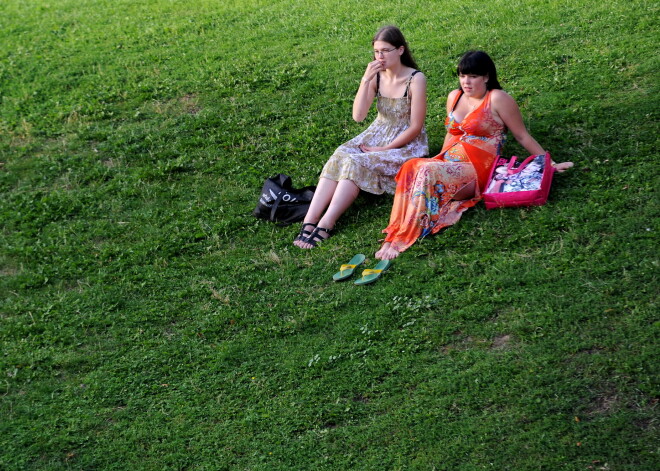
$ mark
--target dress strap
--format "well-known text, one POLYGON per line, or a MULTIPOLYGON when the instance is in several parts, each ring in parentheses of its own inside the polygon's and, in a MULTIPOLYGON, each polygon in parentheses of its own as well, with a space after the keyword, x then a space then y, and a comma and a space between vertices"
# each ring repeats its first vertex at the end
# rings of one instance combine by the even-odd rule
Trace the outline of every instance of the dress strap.
POLYGON ((420 72, 419 70, 415 70, 410 76, 407 81, 406 84, 406 88, 403 96, 404 98, 408 97, 408 93, 410 84, 413 78, 416 74, 420 72))
POLYGON ((459 100, 463 94, 464 93, 462 89, 460 87, 459 89, 459 93, 457 94, 451 107, 451 111, 453 112, 454 111, 459 100))

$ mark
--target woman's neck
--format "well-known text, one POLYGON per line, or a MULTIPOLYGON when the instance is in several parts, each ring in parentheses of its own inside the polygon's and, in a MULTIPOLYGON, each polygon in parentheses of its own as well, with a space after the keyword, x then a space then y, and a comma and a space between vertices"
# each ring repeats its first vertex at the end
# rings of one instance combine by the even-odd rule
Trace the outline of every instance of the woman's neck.
POLYGON ((406 66, 405 66, 401 63, 398 64, 384 70, 384 74, 388 79, 393 80, 399 78, 403 75, 404 75, 407 68, 406 66))

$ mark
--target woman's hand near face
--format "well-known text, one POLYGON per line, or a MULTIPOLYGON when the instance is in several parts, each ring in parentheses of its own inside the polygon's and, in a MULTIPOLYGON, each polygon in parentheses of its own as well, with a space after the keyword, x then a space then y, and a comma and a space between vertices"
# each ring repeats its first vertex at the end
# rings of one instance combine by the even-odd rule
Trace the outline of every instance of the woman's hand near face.
POLYGON ((384 70, 383 64, 379 60, 374 60, 368 64, 362 79, 363 82, 369 82, 374 79, 376 75, 380 72, 384 70))

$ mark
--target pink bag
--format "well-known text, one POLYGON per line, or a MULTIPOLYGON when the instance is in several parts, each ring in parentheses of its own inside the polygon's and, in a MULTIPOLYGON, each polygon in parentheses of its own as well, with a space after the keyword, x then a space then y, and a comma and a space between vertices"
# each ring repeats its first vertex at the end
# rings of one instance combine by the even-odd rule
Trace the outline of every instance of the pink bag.
POLYGON ((502 207, 512 207, 538 205, 544 205, 547 200, 555 170, 549 153, 544 154, 532 155, 516 166, 517 157, 513 156, 508 162, 503 158, 497 158, 491 170, 485 192, 482 194, 487 209, 502 207))

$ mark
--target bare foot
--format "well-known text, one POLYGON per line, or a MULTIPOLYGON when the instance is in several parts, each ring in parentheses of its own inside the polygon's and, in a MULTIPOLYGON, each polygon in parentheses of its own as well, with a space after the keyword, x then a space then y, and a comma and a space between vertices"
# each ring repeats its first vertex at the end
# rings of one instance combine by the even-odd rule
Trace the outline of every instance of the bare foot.
POLYGON ((317 225, 314 223, 303 222, 300 232, 294 240, 293 244, 300 248, 308 248, 308 244, 304 241, 305 238, 310 236, 317 225))
POLYGON ((391 260, 399 256, 400 252, 391 247, 391 243, 385 242, 380 250, 376 252, 375 257, 381 260, 391 260))
POLYGON ((573 162, 564 162, 560 163, 554 163, 552 164, 554 168, 555 168, 557 172, 561 173, 573 167, 574 166, 573 162))
POLYGON ((302 249, 309 249, 314 248, 314 246, 308 242, 304 241, 300 240, 302 241, 297 241, 293 244, 302 249))
POLYGON ((318 227, 316 227, 310 236, 306 239, 302 239, 294 242, 297 247, 304 249, 311 249, 316 247, 318 243, 322 242, 328 239, 331 235, 332 229, 325 229, 318 227))

